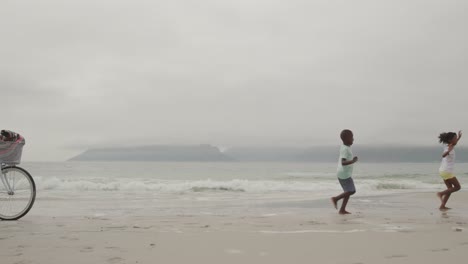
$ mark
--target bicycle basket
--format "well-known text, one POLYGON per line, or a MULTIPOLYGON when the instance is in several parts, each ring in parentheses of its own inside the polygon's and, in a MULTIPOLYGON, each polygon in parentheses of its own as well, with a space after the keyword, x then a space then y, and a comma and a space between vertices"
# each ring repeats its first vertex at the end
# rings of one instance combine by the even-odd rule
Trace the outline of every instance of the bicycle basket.
POLYGON ((22 151, 23 147, 25 144, 25 140, 22 136, 18 135, 18 138, 14 141, 4 141, 0 140, 0 163, 6 164, 9 165, 15 165, 20 163, 21 161, 22 151))

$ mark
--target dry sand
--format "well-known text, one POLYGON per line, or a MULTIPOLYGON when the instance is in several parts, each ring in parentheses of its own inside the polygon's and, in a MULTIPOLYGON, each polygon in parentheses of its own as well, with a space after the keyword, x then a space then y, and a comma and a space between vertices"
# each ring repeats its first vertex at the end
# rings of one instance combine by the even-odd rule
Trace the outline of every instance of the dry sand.
POLYGON ((271 213, 221 214, 204 215, 200 214, 158 215, 141 213, 109 217, 94 215, 41 215, 42 208, 59 207, 64 205, 54 201, 39 201, 31 214, 16 222, 0 222, 0 264, 55 263, 257 263, 341 263, 346 264, 371 263, 466 263, 468 255, 468 192, 455 193, 448 205, 455 208, 447 212, 437 211, 437 199, 434 193, 405 194, 376 197, 352 197, 349 208, 353 215, 339 216, 328 201, 302 201, 271 205, 271 213), (281 207, 294 208, 290 210, 274 210, 281 207))

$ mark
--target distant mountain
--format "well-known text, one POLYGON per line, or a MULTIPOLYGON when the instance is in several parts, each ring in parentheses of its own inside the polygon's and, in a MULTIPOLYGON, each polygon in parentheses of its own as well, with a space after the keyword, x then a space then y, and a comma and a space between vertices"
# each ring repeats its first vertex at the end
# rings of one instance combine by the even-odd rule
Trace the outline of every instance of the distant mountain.
POLYGON ((306 157, 302 157, 307 149, 303 148, 281 147, 235 147, 225 150, 224 154, 238 161, 243 161, 252 162, 256 161, 260 162, 277 161, 291 162, 298 161, 305 161, 308 159, 306 157))
POLYGON ((173 145, 157 145, 153 146, 130 147, 110 148, 102 148, 90 149, 79 155, 70 159, 69 161, 194 161, 201 162, 205 161, 209 162, 220 161, 230 161, 233 159, 220 152, 219 148, 209 145, 179 146, 173 145))
MULTIPOLYGON (((339 146, 322 146, 320 147, 298 148, 276 148, 272 147, 258 148, 233 148, 223 152, 228 156, 238 161, 251 162, 257 161, 268 162, 276 161, 277 162, 337 162, 339 154, 339 146)), ((436 146, 360 146, 352 146, 354 155, 358 156, 361 162, 412 162, 416 163, 427 162, 437 162, 441 160, 442 146, 436 146)), ((457 148, 457 160, 462 161, 468 159, 468 149, 464 148, 457 148)))

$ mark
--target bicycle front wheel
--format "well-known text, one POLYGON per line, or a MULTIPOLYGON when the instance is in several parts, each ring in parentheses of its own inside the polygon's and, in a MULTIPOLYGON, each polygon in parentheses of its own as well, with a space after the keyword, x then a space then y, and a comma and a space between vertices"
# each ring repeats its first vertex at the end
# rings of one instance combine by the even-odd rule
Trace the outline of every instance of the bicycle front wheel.
POLYGON ((19 167, 13 166, 3 167, 0 176, 0 219, 5 220, 17 220, 27 214, 34 204, 36 193, 36 189, 34 181, 30 174, 25 170, 19 167))

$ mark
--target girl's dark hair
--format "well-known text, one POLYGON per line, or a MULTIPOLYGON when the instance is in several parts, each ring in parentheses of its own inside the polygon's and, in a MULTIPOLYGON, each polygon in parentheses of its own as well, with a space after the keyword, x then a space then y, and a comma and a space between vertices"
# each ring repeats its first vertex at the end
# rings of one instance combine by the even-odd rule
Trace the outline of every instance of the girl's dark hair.
POLYGON ((439 135, 439 142, 442 143, 449 144, 452 139, 456 136, 456 133, 452 132, 444 132, 439 135))

